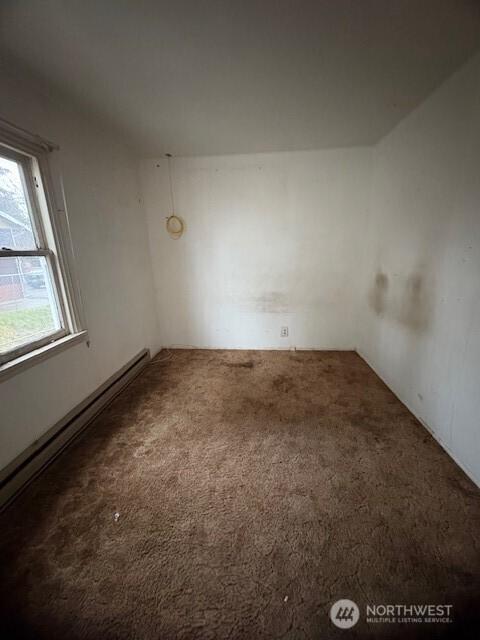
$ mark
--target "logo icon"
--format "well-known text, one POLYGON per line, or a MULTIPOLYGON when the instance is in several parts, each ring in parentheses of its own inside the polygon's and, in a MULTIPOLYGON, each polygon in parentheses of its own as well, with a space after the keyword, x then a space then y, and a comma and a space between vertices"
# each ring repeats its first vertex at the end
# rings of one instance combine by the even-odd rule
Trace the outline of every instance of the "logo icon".
POLYGON ((358 622, 360 615, 359 609, 356 603, 348 599, 342 599, 335 602, 330 609, 330 618, 334 625, 340 628, 345 629, 353 627, 358 622))

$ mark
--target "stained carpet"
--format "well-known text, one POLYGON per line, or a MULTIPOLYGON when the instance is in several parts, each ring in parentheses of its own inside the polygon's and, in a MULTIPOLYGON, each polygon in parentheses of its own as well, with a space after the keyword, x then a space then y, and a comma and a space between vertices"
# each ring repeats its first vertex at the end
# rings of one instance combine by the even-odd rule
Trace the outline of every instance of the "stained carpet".
POLYGON ((85 433, 0 516, 2 638, 136 640, 231 638, 387 638, 478 637, 480 594, 480 492, 356 353, 344 352, 174 351, 166 361, 162 353, 94 422, 85 433), (366 623, 366 604, 427 603, 452 604, 452 623, 366 623), (360 621, 348 631, 336 628, 329 619, 330 606, 339 598, 348 598, 359 604, 360 621))

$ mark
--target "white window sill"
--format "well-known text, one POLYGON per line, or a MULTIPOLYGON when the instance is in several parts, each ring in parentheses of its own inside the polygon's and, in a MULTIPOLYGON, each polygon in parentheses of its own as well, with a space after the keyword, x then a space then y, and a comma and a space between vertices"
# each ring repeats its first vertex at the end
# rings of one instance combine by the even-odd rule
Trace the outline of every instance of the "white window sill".
POLYGON ((68 335, 53 342, 21 356, 11 361, 0 366, 0 382, 50 357, 59 352, 88 339, 87 331, 81 331, 77 333, 68 335))

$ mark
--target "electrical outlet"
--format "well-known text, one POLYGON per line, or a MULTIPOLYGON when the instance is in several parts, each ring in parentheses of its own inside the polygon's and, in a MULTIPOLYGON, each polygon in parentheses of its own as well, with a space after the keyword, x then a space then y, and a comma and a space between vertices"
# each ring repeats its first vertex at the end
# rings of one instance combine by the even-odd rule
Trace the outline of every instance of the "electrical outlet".
POLYGON ((284 338, 287 337, 288 337, 289 332, 288 327, 284 326, 282 326, 280 332, 280 337, 284 338))

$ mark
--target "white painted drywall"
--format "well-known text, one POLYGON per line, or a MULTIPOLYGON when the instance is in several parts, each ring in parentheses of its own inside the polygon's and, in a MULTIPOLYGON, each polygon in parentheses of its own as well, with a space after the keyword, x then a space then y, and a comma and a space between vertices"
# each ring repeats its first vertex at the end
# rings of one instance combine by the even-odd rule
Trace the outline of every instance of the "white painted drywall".
POLYGON ((365 235, 364 278, 361 292, 359 346, 361 352, 393 390, 429 428, 467 472, 480 484, 480 55, 477 55, 387 136, 375 149, 371 207, 368 231, 365 235))
POLYGON ((172 240, 165 231, 165 217, 171 212, 166 159, 142 161, 141 172, 156 289, 161 341, 163 345, 190 345, 202 347, 249 348, 285 348, 354 349, 360 251, 367 213, 370 185, 371 153, 366 147, 324 151, 174 159, 174 188, 178 212, 186 221, 186 232, 180 240, 172 240), (281 326, 289 326, 289 338, 280 338, 281 326))
POLYGON ((144 347, 156 350, 156 314, 153 301, 153 282, 148 250, 145 218, 139 200, 137 168, 129 151, 119 143, 115 134, 106 130, 103 124, 70 109, 63 99, 59 102, 32 89, 27 89, 25 83, 6 74, 1 74, 0 81, 2 89, 0 116, 60 144, 60 164, 62 169, 72 235, 91 346, 77 345, 0 383, 0 469, 6 465, 144 347))

